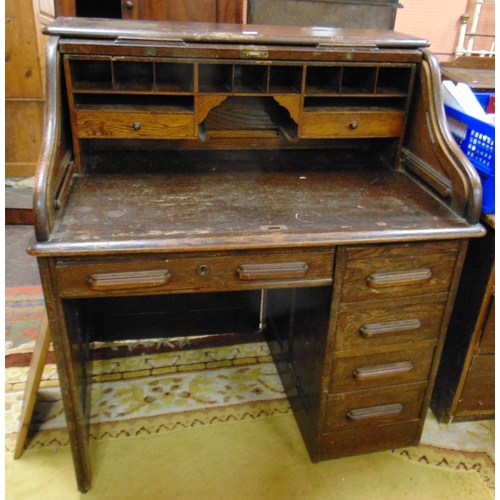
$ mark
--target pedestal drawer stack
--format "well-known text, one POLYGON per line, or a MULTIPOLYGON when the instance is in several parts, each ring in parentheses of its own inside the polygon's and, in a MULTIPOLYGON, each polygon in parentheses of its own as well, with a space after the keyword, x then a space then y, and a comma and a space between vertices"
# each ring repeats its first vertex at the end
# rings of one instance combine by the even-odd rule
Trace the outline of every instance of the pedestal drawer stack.
POLYGON ((334 286, 339 291, 338 301, 334 301, 329 343, 333 346, 329 372, 328 385, 325 390, 323 429, 320 450, 320 459, 333 458, 414 444, 419 437, 419 431, 428 403, 427 390, 431 376, 435 352, 438 345, 459 248, 457 241, 424 244, 363 246, 346 247, 339 250, 334 286))

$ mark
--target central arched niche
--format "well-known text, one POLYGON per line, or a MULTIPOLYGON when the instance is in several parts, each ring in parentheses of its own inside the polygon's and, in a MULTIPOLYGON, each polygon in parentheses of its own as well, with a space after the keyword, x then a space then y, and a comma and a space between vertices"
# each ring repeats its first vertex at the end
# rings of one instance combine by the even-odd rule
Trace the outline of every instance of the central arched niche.
POLYGON ((200 136, 204 141, 211 137, 256 137, 269 138, 282 136, 289 140, 293 140, 297 138, 300 107, 300 96, 233 96, 221 95, 219 96, 198 96, 198 119, 200 136))

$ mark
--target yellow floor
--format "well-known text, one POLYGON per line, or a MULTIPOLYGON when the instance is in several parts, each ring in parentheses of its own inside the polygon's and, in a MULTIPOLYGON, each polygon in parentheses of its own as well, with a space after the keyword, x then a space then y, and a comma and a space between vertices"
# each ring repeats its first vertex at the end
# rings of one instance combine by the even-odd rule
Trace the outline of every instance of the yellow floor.
POLYGON ((14 461, 11 454, 6 456, 6 498, 10 500, 69 500, 81 498, 111 500, 199 499, 220 500, 285 500, 295 499, 318 500, 328 499, 343 500, 411 499, 420 500, 489 500, 494 497, 475 472, 456 472, 413 462, 389 452, 385 452, 324 462, 315 465, 311 464, 292 414, 260 419, 173 431, 155 436, 103 440, 92 444, 94 477, 92 489, 85 495, 77 493, 70 451, 67 447, 26 451, 20 460, 14 461))

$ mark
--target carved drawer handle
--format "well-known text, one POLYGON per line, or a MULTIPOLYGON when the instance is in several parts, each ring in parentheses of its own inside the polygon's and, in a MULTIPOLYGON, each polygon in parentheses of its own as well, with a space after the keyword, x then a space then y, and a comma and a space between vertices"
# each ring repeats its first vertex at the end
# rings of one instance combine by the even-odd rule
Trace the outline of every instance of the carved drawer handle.
POLYGON ((90 277, 89 282, 91 289, 96 291, 125 289, 130 288, 140 288, 160 286, 167 284, 170 280, 171 276, 167 270, 149 270, 147 271, 124 272, 118 273, 108 273, 94 274, 90 277))
POLYGON ((361 408, 348 411, 347 418, 354 421, 366 419, 397 415, 401 413, 403 409, 403 405, 399 403, 390 404, 371 407, 365 408, 361 408))
POLYGON ((394 272, 378 273, 371 274, 367 279, 368 286, 372 288, 381 288, 394 286, 413 285, 426 282, 432 277, 432 273, 430 269, 426 268, 414 270, 394 272))
POLYGON ((410 331, 419 329, 421 327, 421 323, 419 319, 410 319, 408 320, 404 320, 367 324, 363 325, 360 329, 360 335, 365 338, 373 338, 393 335, 404 334, 410 331))
POLYGON ((409 372, 414 368, 410 361, 405 361, 401 362, 397 362, 383 365, 357 367, 353 372, 354 379, 361 381, 369 379, 384 378, 398 375, 409 372))
POLYGON ((250 264, 243 264, 238 267, 236 271, 240 280, 250 280, 289 279, 305 277, 307 274, 309 266, 304 262, 289 262, 285 263, 250 264))

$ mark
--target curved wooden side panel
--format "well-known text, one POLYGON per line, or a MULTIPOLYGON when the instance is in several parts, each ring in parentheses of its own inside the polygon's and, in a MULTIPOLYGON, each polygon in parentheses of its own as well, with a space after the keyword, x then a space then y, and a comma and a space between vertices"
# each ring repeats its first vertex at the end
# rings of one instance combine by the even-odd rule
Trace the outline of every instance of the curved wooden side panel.
POLYGON ((422 62, 417 73, 413 101, 408 122, 408 127, 404 142, 402 160, 405 167, 414 174, 458 215, 463 218, 470 224, 478 224, 481 211, 482 190, 479 175, 455 142, 448 129, 441 96, 441 80, 439 66, 433 54, 424 48, 422 62))
POLYGON ((58 50, 59 37, 51 37, 47 43, 46 58, 46 92, 44 134, 41 153, 35 177, 34 196, 35 230, 36 238, 39 242, 48 240, 57 215, 58 210, 62 210, 69 187, 73 170, 72 155, 69 145, 67 129, 67 110, 63 111, 66 100, 62 98, 62 74, 61 57, 58 50))

